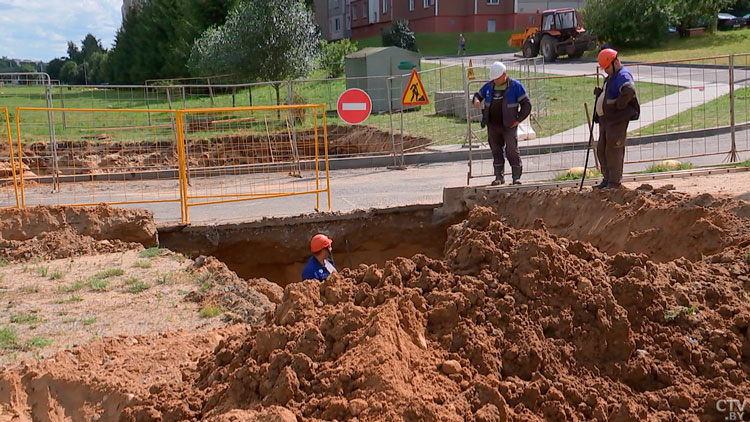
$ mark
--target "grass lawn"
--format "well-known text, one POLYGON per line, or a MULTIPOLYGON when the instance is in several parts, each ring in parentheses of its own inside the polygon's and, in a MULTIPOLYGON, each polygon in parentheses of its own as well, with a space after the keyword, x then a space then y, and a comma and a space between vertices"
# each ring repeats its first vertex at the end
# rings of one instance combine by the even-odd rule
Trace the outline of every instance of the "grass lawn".
MULTIPOLYGON (((720 126, 726 126, 730 124, 730 102, 729 93, 712 101, 690 109, 679 114, 640 129, 630 132, 634 136, 651 135, 710 128, 720 126)), ((742 123, 750 121, 750 88, 740 88, 735 93, 735 115, 736 123, 742 123)))
MULTIPOLYGON (((708 57, 719 55, 750 53, 750 28, 746 27, 742 29, 726 31, 718 31, 700 37, 673 39, 660 46, 651 48, 623 48, 619 50, 621 58, 626 61, 643 62, 650 62, 708 57)), ((711 61, 711 64, 727 64, 727 59, 720 61, 711 61)), ((742 65, 748 65, 750 62, 746 56, 742 61, 742 65)), ((586 53, 591 56, 591 51, 586 53)))
MULTIPOLYGON (((518 49, 507 45, 507 42, 511 34, 519 31, 501 31, 496 33, 478 32, 468 32, 463 34, 466 40, 466 54, 470 55, 494 53, 501 53, 518 51, 518 49)), ((459 32, 452 33, 417 33, 416 35, 419 52, 425 56, 455 56, 457 53, 459 32)), ((381 36, 374 36, 355 40, 360 48, 373 47, 382 47, 381 36)))

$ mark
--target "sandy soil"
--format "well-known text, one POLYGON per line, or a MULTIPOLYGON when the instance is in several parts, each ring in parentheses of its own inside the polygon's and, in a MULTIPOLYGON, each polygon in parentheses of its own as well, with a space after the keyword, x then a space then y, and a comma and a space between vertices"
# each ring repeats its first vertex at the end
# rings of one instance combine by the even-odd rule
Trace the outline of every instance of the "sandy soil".
MULTIPOLYGON (((104 338, 44 358, 12 365, 0 377, 0 421, 281 421, 598 421, 602 422, 669 421, 722 421, 731 416, 717 406, 721 400, 741 400, 750 396, 750 204, 727 196, 689 195, 665 188, 643 186, 635 190, 579 192, 569 190, 477 197, 467 219, 449 228, 442 255, 438 260, 419 254, 341 271, 322 283, 312 281, 288 284, 283 290, 261 279, 243 282, 213 258, 182 262, 167 255, 155 258, 200 280, 205 271, 216 283, 204 288, 195 281, 187 298, 202 307, 212 303, 227 309, 226 318, 240 323, 207 331, 199 329, 104 338)), ((125 264, 132 251, 121 253, 123 262, 104 261, 103 267, 125 264)), ((46 294, 55 295, 52 280, 44 280, 46 294)), ((148 305, 153 287, 143 294, 142 310, 148 305)), ((113 291, 112 296, 130 298, 126 293, 113 291)))
MULTIPOLYGON (((750 172, 740 172, 738 173, 732 173, 704 176, 656 180, 647 183, 655 188, 659 188, 670 185, 677 191, 692 195, 699 195, 704 193, 708 193, 717 198, 728 198, 741 199, 746 201, 750 201, 750 172)), ((644 183, 626 183, 625 186, 631 189, 635 189, 644 183)))

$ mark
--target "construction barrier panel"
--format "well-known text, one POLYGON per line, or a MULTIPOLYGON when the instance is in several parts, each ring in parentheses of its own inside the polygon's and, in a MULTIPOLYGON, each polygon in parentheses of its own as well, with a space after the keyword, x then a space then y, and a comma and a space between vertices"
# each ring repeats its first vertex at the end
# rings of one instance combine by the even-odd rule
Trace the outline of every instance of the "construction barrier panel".
POLYGON ((16 208, 20 207, 20 197, 19 192, 17 160, 15 158, 14 146, 11 133, 11 120, 9 112, 6 107, 0 107, 0 208, 16 208))
MULTIPOLYGON (((192 207, 265 199, 315 195, 315 210, 321 211, 321 194, 325 193, 325 210, 331 210, 325 105, 291 105, 282 106, 192 109, 178 111, 178 135, 184 138, 185 152, 185 177, 184 181, 185 215, 189 218, 192 207)), ((236 213, 224 219, 240 217, 236 213)))
POLYGON ((161 215, 180 215, 182 211, 180 191, 180 159, 182 150, 176 131, 176 112, 172 110, 106 109, 70 109, 26 108, 16 108, 16 133, 18 157, 26 170, 20 174, 21 206, 55 205, 89 206, 103 203, 128 207, 152 204, 158 221, 161 215), (47 141, 47 114, 52 116, 55 136, 52 142, 47 141), (62 113, 67 113, 67 123, 63 126, 62 113))

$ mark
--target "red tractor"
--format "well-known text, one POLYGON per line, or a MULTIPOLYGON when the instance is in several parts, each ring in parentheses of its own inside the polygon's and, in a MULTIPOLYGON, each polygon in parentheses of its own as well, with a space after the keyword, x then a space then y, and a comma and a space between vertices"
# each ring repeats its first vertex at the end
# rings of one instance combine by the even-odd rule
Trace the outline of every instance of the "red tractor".
POLYGON ((567 54, 571 58, 578 58, 587 50, 595 48, 597 39, 580 26, 580 20, 575 10, 571 8, 547 10, 541 13, 542 24, 541 28, 535 27, 529 28, 523 33, 513 34, 507 43, 511 46, 521 48, 523 57, 535 57, 541 52, 546 62, 554 62, 559 55, 567 54))

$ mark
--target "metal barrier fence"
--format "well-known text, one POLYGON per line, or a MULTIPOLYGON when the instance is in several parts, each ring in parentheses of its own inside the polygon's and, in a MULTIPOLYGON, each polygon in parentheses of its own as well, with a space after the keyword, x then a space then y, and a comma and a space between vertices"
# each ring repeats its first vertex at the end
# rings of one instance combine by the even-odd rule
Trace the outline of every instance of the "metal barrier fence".
POLYGON ((11 120, 7 107, 0 107, 0 140, 0 208, 18 208, 20 204, 18 180, 18 172, 23 170, 18 170, 11 134, 11 120))
MULTIPOLYGON (((626 168, 637 171, 649 164, 655 164, 663 160, 687 160, 699 165, 741 160, 750 148, 750 112, 748 106, 750 71, 748 67, 748 54, 654 63, 626 64, 635 77, 641 109, 640 120, 630 122, 628 147, 626 151, 626 168)), ((519 142, 524 162, 524 173, 564 172, 571 168, 583 166, 582 150, 587 143, 589 135, 588 121, 594 105, 593 88, 601 84, 604 74, 597 69, 596 73, 585 75, 544 77, 547 109, 531 117, 530 125, 536 132, 536 139, 519 142), (588 103, 588 117, 583 104, 588 103)), ((471 150, 467 179, 494 176, 491 161, 486 159, 487 151, 481 147, 486 135, 477 125, 477 121, 467 121, 468 142, 471 150)), ((467 92, 477 91, 479 81, 467 85, 467 92)), ((526 86, 539 78, 519 78, 526 86)), ((536 108, 538 103, 531 92, 532 105, 536 108)), ((594 137, 598 139, 598 128, 594 129, 594 137)), ((592 157, 591 165, 597 164, 592 157)))
MULTIPOLYGON (((330 212, 330 192, 326 132, 318 130, 319 119, 325 124, 325 107, 321 105, 296 105, 296 106, 177 110, 107 109, 59 109, 24 107, 16 108, 15 124, 16 144, 9 143, 10 152, 17 148, 19 165, 14 165, 12 152, 9 157, 11 172, 23 168, 10 176, 20 191, 17 206, 48 205, 86 206, 104 203, 129 207, 141 204, 152 204, 151 208, 160 220, 175 220, 179 209, 180 221, 189 223, 189 207, 264 198, 316 194, 316 210, 320 209, 320 193, 327 193, 330 212), (44 115, 50 113, 57 125, 57 137, 52 147, 38 139, 45 127, 44 115), (68 113, 68 124, 63 128, 61 113, 68 113)), ((12 190, 6 191, 9 207, 12 190)))

